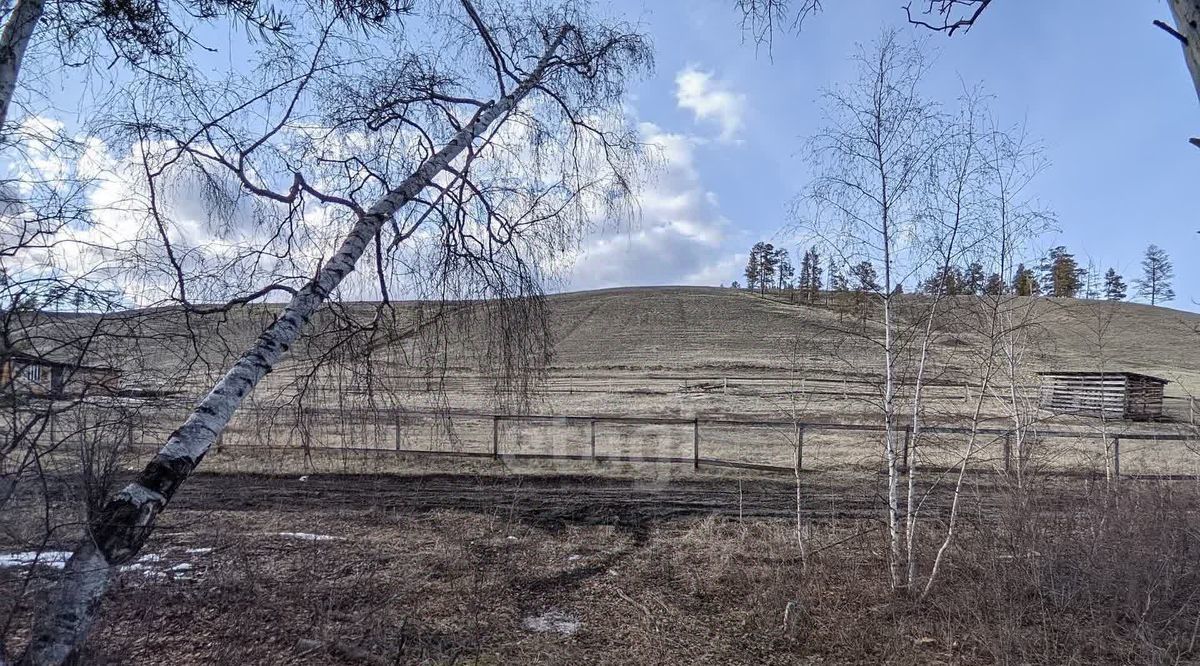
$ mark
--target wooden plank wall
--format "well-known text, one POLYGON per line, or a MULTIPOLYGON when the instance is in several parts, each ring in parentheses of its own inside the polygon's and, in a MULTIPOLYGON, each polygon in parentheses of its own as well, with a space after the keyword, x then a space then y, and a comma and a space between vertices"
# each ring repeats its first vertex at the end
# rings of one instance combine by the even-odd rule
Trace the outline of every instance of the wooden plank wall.
POLYGON ((1097 373, 1093 375, 1043 375, 1040 396, 1041 407, 1050 411, 1100 415, 1116 418, 1124 418, 1126 413, 1126 396, 1127 378, 1123 375, 1097 373))
POLYGON ((1164 383, 1150 378, 1120 373, 1090 374, 1043 374, 1040 392, 1040 406, 1050 411, 1095 415, 1121 419, 1148 420, 1161 419, 1163 414, 1164 383))
POLYGON ((1138 419, 1162 419, 1163 409, 1164 385, 1160 382, 1138 377, 1131 377, 1128 382, 1125 413, 1127 418, 1138 419))

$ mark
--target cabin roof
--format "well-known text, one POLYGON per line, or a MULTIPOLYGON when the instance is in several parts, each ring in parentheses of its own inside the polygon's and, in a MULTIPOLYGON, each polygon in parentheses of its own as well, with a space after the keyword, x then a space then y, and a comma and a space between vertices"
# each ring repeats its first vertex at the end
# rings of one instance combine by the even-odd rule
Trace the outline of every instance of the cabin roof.
POLYGON ((88 365, 67 360, 58 360, 48 357, 15 350, 0 351, 0 358, 12 359, 28 363, 34 363, 46 366, 54 366, 66 368, 86 370, 109 371, 116 371, 115 368, 104 366, 88 365))
POLYGON ((1169 380, 1141 373, 1121 371, 1108 371, 1104 372, 1090 371, 1041 371, 1036 374, 1042 377, 1068 377, 1082 378, 1093 377, 1097 378, 1114 377, 1123 377, 1133 379, 1156 382, 1164 385, 1169 383, 1169 380))

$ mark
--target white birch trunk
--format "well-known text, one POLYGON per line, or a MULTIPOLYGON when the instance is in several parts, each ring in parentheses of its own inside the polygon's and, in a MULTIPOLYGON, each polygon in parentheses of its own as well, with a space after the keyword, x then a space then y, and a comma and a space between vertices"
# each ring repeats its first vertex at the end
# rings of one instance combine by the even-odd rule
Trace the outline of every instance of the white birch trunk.
POLYGON ((84 640, 115 568, 135 556, 150 535, 157 516, 211 447, 243 400, 297 340, 310 317, 350 272, 381 226, 412 199, 497 120, 514 108, 541 80, 568 31, 564 28, 528 77, 508 95, 481 110, 476 120, 456 134, 446 146, 429 158, 401 184, 381 198, 358 220, 339 248, 310 283, 296 293, 279 317, 267 328, 199 404, 132 484, 119 491, 93 519, 83 540, 71 556, 46 609, 37 617, 31 642, 21 663, 33 665, 62 665, 84 640))
POLYGON ((1183 46, 1186 61, 1198 97, 1200 97, 1200 0, 1168 0, 1176 26, 1176 30, 1188 40, 1183 46))
MULTIPOLYGON (((899 588, 902 584, 900 562, 902 556, 900 522, 899 473, 899 456, 896 449, 895 386, 894 366, 895 358, 892 312, 892 266, 889 210, 885 202, 882 219, 884 285, 883 305, 884 333, 885 381, 883 403, 885 422, 885 454, 888 476, 887 500, 888 504, 888 525, 890 552, 890 562, 889 569, 893 588, 899 588)), ((884 176, 881 180, 882 200, 887 201, 888 191, 888 180, 884 176)))
POLYGON ((939 573, 946 553, 954 538, 967 468, 975 452, 983 405, 989 388, 993 365, 990 359, 986 366, 980 392, 973 412, 969 437, 958 472, 953 494, 951 509, 944 538, 935 556, 928 578, 919 599, 924 600, 929 594, 939 573))
POLYGON ((915 538, 917 526, 918 507, 916 501, 916 480, 919 464, 917 456, 917 447, 921 433, 920 407, 922 403, 923 380, 928 358, 933 325, 941 295, 939 288, 927 319, 919 358, 912 399, 911 425, 906 442, 907 452, 906 459, 907 487, 905 532, 907 567, 906 587, 911 590, 916 583, 917 563, 915 538))
MULTIPOLYGON (((902 551, 901 545, 902 539, 901 531, 899 486, 900 482, 899 456, 897 450, 895 407, 895 391, 893 335, 891 316, 891 297, 890 292, 884 299, 885 354, 885 385, 884 389, 885 433, 885 454, 888 476, 887 498, 888 506, 888 526, 890 550, 890 563, 889 567, 893 588, 902 587, 901 565, 902 551)), ((885 259, 885 273, 890 271, 885 259)))
POLYGON ((45 10, 45 0, 18 0, 0 34, 0 140, 6 136, 3 127, 7 121, 10 105, 17 86, 19 72, 26 51, 37 25, 45 10))

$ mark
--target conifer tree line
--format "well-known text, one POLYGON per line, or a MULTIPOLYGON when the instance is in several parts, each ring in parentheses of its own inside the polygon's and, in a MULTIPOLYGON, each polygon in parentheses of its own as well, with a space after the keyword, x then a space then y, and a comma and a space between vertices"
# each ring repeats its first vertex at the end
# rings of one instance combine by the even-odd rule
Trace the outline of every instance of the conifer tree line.
MULTIPOLYGON (((992 296, 1005 294, 1123 301, 1133 296, 1154 305, 1172 301, 1175 296, 1172 285, 1174 277, 1173 265, 1166 251, 1152 243, 1146 248, 1141 264, 1141 275, 1132 281, 1132 292, 1124 276, 1111 266, 1102 273, 1095 267, 1084 268, 1065 246, 1052 247, 1037 265, 1031 267, 1021 262, 1009 278, 994 272, 989 274, 978 260, 963 266, 940 267, 917 285, 917 292, 928 295, 965 296, 992 296)), ((804 252, 797 275, 785 248, 776 248, 772 243, 758 242, 752 247, 744 274, 746 281, 743 286, 734 281, 734 286, 765 294, 769 290, 794 291, 802 302, 814 303, 821 292, 875 292, 879 290, 877 270, 868 260, 842 267, 830 257, 826 266, 822 267, 822 255, 816 245, 804 252)), ((896 293, 904 293, 903 284, 894 287, 896 293)))

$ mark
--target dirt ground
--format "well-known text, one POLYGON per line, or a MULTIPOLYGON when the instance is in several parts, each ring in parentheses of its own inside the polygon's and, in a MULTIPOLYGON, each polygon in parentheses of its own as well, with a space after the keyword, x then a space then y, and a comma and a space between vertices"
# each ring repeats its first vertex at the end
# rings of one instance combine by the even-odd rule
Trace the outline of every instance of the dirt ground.
MULTIPOLYGON (((83 663, 93 664, 190 664, 715 663, 991 663, 994 637, 962 635, 959 598, 936 599, 914 615, 912 603, 887 588, 878 480, 847 476, 805 490, 802 502, 811 561, 805 568, 795 538, 795 489, 792 482, 749 475, 683 477, 667 480, 547 472, 543 474, 311 474, 305 475, 199 474, 181 491, 137 561, 125 567, 106 602, 83 663)), ((994 479, 972 483, 963 510, 973 524, 965 538, 1007 511, 994 479)), ((1093 647, 1073 636, 1047 647, 1046 629, 1033 621, 1041 663, 1095 662, 1093 647)), ((13 590, 23 575, 34 572, 30 594, 23 596, 16 616, 25 618, 52 568, 0 569, 0 589, 13 590)), ((1042 507, 1096 493, 1096 483, 1075 480, 1042 494, 1042 507)), ((930 526, 943 524, 950 493, 934 488, 926 507, 930 526)), ((1053 515, 1079 513, 1065 503, 1053 515)))
MULTIPOLYGON (((277 664, 490 663, 625 663, 670 662, 757 663, 786 660, 774 653, 784 633, 762 638, 747 632, 746 621, 715 588, 720 577, 704 548, 718 547, 725 566, 796 566, 798 554, 786 546, 794 509, 794 486, 770 479, 701 478, 666 482, 582 475, 485 476, 453 474, 409 475, 312 474, 304 475, 199 474, 181 491, 138 561, 126 567, 108 600, 85 663, 194 664, 227 663, 277 664), (766 534, 786 545, 778 554, 762 550, 766 534)), ((868 490, 859 487, 856 500, 839 499, 839 514, 861 520, 878 514, 868 490)), ((826 515, 825 497, 813 495, 812 513, 826 515)), ((15 569, 0 569, 0 581, 17 573, 15 569)))

